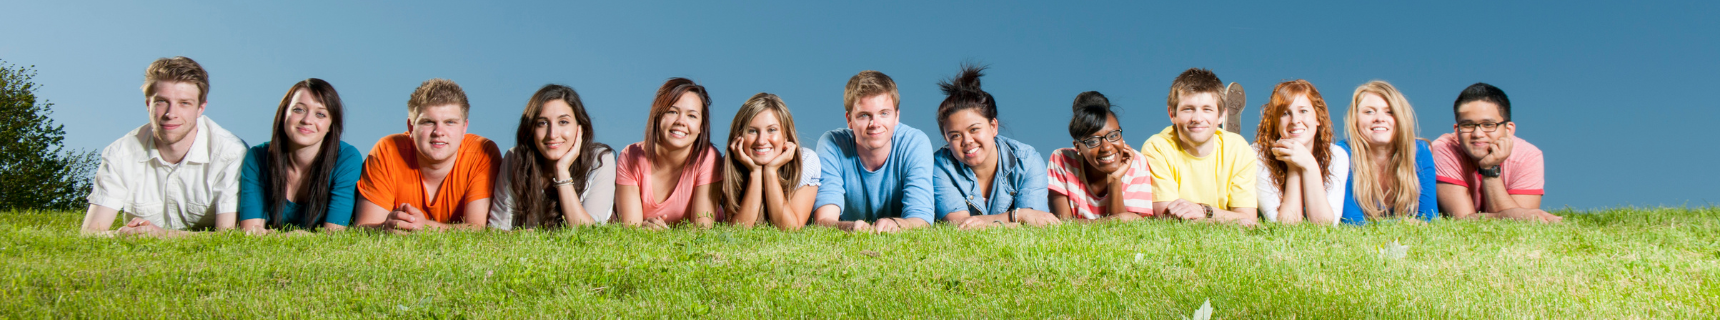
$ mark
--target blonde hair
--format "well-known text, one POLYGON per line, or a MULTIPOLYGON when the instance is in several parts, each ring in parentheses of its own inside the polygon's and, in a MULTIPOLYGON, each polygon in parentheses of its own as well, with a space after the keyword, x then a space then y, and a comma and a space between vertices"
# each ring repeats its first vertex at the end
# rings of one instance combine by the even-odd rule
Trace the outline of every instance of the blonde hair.
POLYGON ((453 81, 441 78, 434 78, 425 81, 415 89, 408 102, 408 119, 416 119, 428 107, 448 105, 457 105, 462 113, 462 118, 469 116, 470 105, 462 88, 453 81))
POLYGON ((170 58, 160 58, 151 63, 145 73, 145 81, 142 87, 146 100, 153 99, 157 91, 157 85, 162 82, 180 82, 192 84, 199 88, 198 103, 206 103, 209 87, 208 73, 195 61, 182 55, 170 58))
POLYGON ((1359 86, 1354 92, 1345 126, 1351 149, 1354 200, 1369 218, 1413 216, 1417 209, 1420 192, 1416 170, 1415 155, 1418 128, 1414 111, 1403 94, 1390 84, 1384 81, 1375 80, 1359 86), (1392 142, 1393 149, 1391 159, 1395 189, 1388 193, 1376 182, 1383 173, 1372 164, 1372 147, 1364 138, 1365 127, 1358 119, 1360 101, 1368 94, 1376 94, 1383 98, 1391 109, 1396 125, 1392 142), (1381 207, 1387 203, 1392 204, 1390 208, 1381 207))
MULTIPOLYGON (((746 125, 765 110, 773 112, 782 127, 785 142, 795 143, 797 149, 801 146, 793 120, 785 103, 776 95, 768 93, 758 93, 745 101, 733 120, 727 141, 738 141, 744 133, 746 125)), ((750 176, 750 169, 740 163, 736 156, 731 155, 725 165, 721 190, 723 197, 721 204, 730 217, 737 217, 743 195, 750 176)), ((810 156, 799 150, 792 150, 795 154, 793 159, 778 169, 778 183, 786 193, 784 197, 791 197, 795 191, 795 184, 800 181, 803 157, 810 156)), ((760 220, 768 220, 764 215, 760 215, 760 220)))
POLYGON ((844 91, 844 101, 845 113, 851 112, 856 103, 863 99, 882 94, 888 94, 894 104, 893 108, 899 110, 900 98, 896 85, 890 77, 878 71, 866 70, 852 77, 847 84, 844 91))

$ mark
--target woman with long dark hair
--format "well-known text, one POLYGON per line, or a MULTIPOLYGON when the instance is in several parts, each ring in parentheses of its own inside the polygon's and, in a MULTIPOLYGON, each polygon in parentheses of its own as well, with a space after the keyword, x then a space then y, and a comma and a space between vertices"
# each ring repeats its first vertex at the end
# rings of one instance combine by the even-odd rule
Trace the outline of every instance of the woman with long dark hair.
POLYGON ((488 225, 496 229, 537 228, 600 224, 607 222, 613 213, 615 162, 614 155, 609 146, 595 141, 592 123, 577 92, 565 85, 549 84, 539 89, 530 99, 520 117, 516 132, 516 145, 508 150, 501 163, 494 186, 488 225))
POLYGON ((361 175, 364 155, 351 145, 340 140, 343 128, 343 107, 337 91, 325 80, 310 78, 294 84, 285 95, 277 108, 270 141, 250 148, 241 166, 239 204, 239 226, 241 230, 255 233, 284 228, 341 230, 351 223, 355 204, 355 186, 361 175))

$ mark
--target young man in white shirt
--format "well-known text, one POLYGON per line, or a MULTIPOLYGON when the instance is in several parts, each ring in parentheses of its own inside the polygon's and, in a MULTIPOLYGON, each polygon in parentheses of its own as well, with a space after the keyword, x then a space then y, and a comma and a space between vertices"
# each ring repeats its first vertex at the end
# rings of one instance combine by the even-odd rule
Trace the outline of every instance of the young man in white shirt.
POLYGON ((194 230, 222 230, 234 228, 236 220, 239 170, 247 147, 242 140, 202 115, 207 105, 208 74, 197 62, 185 57, 156 59, 146 70, 143 90, 149 123, 131 131, 103 149, 100 167, 93 179, 93 187, 88 199, 90 204, 80 230, 85 234, 136 234, 156 236, 179 236, 194 230), (119 212, 124 212, 127 222, 117 230, 110 231, 119 212))

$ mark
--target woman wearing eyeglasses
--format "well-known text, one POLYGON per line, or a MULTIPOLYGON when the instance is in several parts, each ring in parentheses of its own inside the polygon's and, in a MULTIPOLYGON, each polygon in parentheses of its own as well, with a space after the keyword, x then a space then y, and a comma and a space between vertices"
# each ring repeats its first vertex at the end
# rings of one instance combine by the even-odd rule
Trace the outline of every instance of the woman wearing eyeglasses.
POLYGON ((1039 153, 1031 146, 998 134, 997 106, 993 96, 981 89, 980 82, 984 67, 964 66, 960 74, 951 80, 938 84, 947 97, 938 107, 937 118, 940 133, 948 144, 934 153, 933 177, 936 213, 940 219, 964 229, 977 229, 995 226, 1046 225, 1059 223, 1057 217, 1047 211, 1047 184, 1044 174, 1046 166, 1039 153))
POLYGON ((1115 220, 1129 221, 1152 215, 1151 177, 1146 158, 1127 144, 1122 137, 1122 131, 1108 99, 1097 91, 1079 93, 1075 100, 1069 129, 1075 148, 1061 148, 1051 154, 1048 169, 1050 210, 1061 219, 1078 221, 1115 220))

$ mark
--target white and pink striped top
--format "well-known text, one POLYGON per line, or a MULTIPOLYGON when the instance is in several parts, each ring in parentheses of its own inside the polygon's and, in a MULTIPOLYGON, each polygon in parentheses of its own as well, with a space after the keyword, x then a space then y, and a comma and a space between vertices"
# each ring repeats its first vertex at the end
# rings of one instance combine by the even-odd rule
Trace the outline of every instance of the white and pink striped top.
MULTIPOLYGON (((1105 200, 1112 195, 1096 196, 1087 189, 1084 170, 1085 160, 1074 148, 1062 148, 1053 152, 1047 165, 1049 189, 1051 193, 1062 194, 1068 198, 1069 205, 1076 216, 1082 219, 1097 219, 1105 216, 1108 211, 1105 205, 1105 200)), ((1133 157, 1125 177, 1124 204, 1127 211, 1139 213, 1145 216, 1153 215, 1151 175, 1145 156, 1131 149, 1133 157)))

